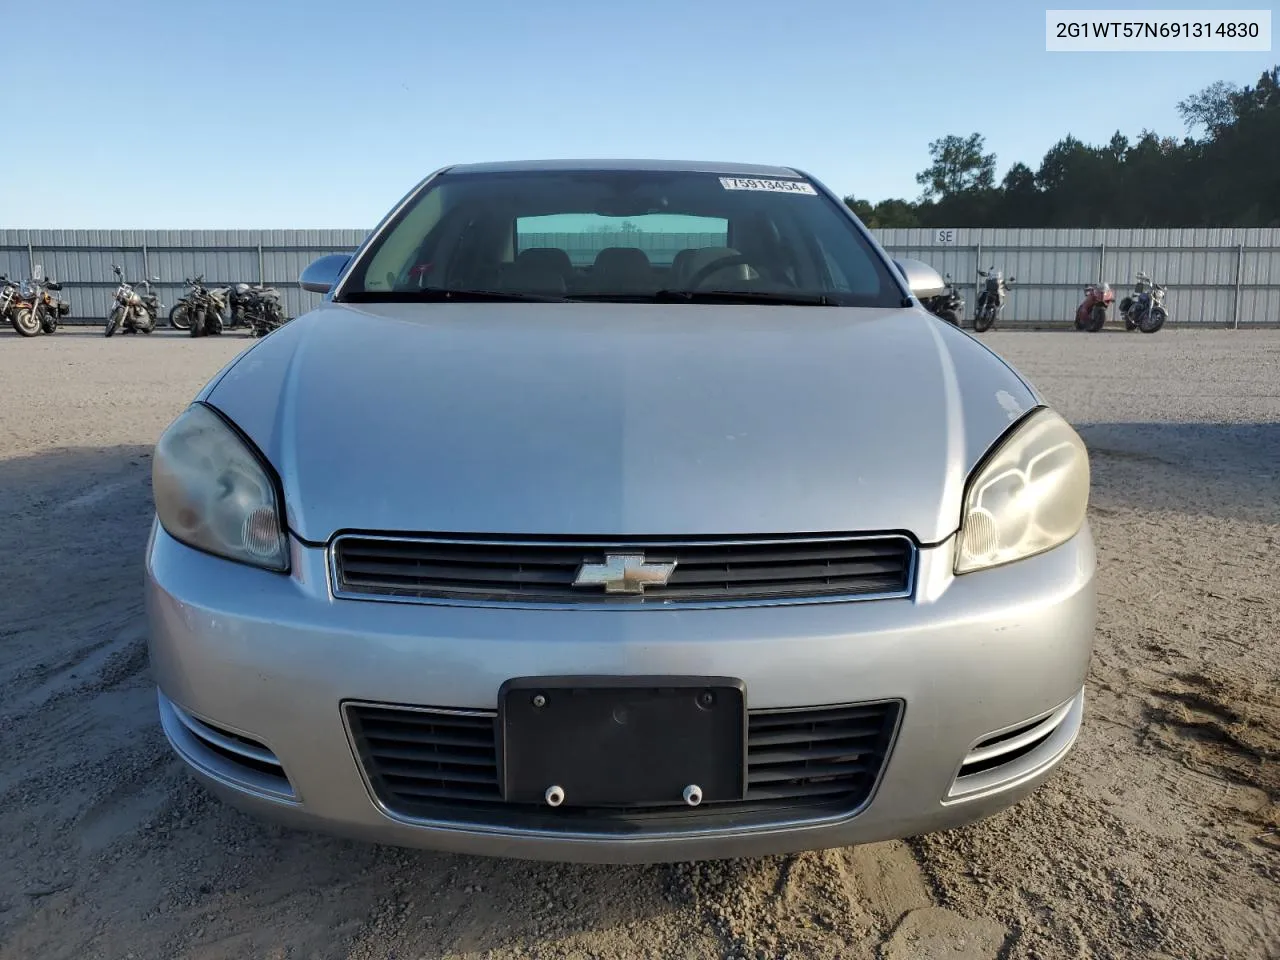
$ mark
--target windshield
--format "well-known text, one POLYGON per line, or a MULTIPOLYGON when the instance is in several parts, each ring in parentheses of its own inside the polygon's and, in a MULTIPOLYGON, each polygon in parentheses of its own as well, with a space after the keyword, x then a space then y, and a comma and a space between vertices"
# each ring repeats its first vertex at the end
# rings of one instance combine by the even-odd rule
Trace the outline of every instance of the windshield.
POLYGON ((361 256, 337 299, 353 301, 451 299, 450 293, 528 299, 640 302, 697 302, 705 300, 881 307, 899 306, 904 293, 842 206, 805 181, 744 179, 699 172, 637 171, 522 171, 443 174, 412 199, 361 256))

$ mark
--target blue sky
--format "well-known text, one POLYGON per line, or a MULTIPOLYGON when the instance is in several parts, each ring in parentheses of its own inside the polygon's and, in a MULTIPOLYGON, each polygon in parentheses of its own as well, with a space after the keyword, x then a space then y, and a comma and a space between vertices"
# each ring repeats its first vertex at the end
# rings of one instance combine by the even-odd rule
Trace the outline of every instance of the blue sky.
POLYGON ((0 165, 0 227, 345 227, 368 228, 423 175, 447 163, 514 158, 633 156, 780 163, 801 166, 839 192, 874 199, 919 194, 913 175, 927 164, 927 142, 948 133, 983 132, 1002 172, 1017 159, 1036 167, 1045 150, 1068 131, 1087 142, 1104 142, 1117 128, 1134 138, 1144 126, 1181 137, 1175 103, 1218 79, 1251 84, 1280 54, 1052 54, 1044 52, 1045 6, 1020 0, 868 2, 819 0, 704 2, 685 0, 468 0, 458 3, 393 0, 175 3, 170 0, 64 1, 38 16, 54 19, 41 39, 57 56, 50 68, 5 69, 0 99, 10 120, 36 124, 32 150, 5 149, 0 165))

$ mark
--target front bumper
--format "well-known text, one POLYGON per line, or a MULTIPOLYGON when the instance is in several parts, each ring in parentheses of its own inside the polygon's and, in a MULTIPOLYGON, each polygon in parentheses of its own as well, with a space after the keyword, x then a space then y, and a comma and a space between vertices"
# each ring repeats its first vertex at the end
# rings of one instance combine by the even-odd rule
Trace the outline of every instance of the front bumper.
POLYGON ((540 610, 439 606, 332 599, 323 550, 293 542, 292 574, 286 577, 219 560, 185 547, 154 524, 146 560, 151 657, 164 727, 176 751, 212 790, 237 805, 291 824, 386 843, 485 855, 604 862, 647 862, 773 854, 883 840, 950 828, 1002 810, 1032 791, 1067 753, 1079 729, 1095 622, 1095 548, 1087 525, 1071 542, 1038 557, 960 578, 951 575, 953 543, 922 550, 913 599, 714 609, 540 610), (871 798, 857 810, 800 822, 674 830, 625 837, 478 823, 422 822, 390 811, 375 799, 354 752, 340 704, 351 701, 494 711, 499 687, 510 677, 574 674, 732 676, 744 681, 751 710, 898 699, 906 706, 871 798), (1038 717, 1045 735, 1009 763, 990 755, 1034 736, 1020 730, 1038 717), (222 732, 225 749, 209 750, 209 729, 222 732), (285 779, 273 778, 264 758, 277 763, 285 779))

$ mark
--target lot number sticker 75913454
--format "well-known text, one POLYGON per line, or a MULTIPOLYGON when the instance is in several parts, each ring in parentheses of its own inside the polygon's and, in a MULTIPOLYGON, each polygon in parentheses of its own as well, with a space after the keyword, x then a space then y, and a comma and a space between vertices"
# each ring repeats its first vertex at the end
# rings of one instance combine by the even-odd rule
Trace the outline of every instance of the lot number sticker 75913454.
POLYGON ((747 190, 816 195, 816 190, 810 183, 803 181, 745 178, 720 177, 720 182, 725 190, 747 190))

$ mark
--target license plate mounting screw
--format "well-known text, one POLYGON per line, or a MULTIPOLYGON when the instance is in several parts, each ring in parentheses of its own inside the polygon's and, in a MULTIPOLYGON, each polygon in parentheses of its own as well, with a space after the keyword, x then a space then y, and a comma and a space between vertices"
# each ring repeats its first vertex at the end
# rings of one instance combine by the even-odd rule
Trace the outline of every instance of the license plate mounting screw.
POLYGON ((547 700, 544 694, 538 693, 533 696, 532 701, 533 706, 537 708, 545 707, 547 700))

